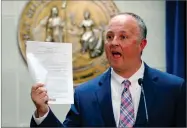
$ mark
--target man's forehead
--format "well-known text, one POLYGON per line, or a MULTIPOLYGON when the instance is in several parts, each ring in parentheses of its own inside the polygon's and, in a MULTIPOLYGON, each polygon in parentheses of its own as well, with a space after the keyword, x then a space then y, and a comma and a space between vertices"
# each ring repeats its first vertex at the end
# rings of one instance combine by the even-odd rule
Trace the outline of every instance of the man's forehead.
POLYGON ((130 28, 128 29, 132 28, 136 28, 137 26, 137 22, 132 16, 128 15, 119 15, 114 17, 110 20, 110 21, 107 27, 107 31, 110 31, 112 29, 118 29, 118 30, 126 28, 126 29, 130 28))
POLYGON ((136 20, 134 19, 135 18, 130 15, 124 15, 126 14, 122 15, 118 15, 114 17, 110 20, 109 25, 119 23, 117 24, 122 24, 132 22, 136 22, 136 20))
POLYGON ((118 29, 122 28, 121 29, 125 27, 126 28, 133 27, 137 26, 137 22, 136 21, 132 16, 126 15, 118 15, 120 16, 116 16, 111 19, 107 27, 107 30, 114 28, 118 29))
POLYGON ((119 33, 123 32, 123 33, 129 30, 127 29, 129 28, 125 28, 124 25, 116 25, 114 26, 108 26, 106 30, 106 32, 121 32, 119 33))

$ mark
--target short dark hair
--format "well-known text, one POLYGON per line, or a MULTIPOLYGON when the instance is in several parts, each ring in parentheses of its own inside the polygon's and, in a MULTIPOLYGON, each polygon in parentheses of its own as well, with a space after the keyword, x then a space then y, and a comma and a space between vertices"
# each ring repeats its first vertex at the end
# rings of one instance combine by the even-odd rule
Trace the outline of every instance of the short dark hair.
POLYGON ((129 15, 136 19, 136 20, 138 23, 138 25, 140 29, 141 37, 140 38, 142 39, 146 39, 147 35, 147 28, 142 18, 136 14, 129 12, 121 12, 123 13, 119 13, 113 16, 112 18, 119 15, 129 15))

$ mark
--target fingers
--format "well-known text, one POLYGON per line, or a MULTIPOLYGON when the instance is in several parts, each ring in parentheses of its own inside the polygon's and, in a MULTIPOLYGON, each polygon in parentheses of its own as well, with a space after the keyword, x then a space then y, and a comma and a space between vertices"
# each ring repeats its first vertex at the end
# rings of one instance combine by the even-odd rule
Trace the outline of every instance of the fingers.
POLYGON ((43 101, 46 105, 48 103, 49 99, 47 95, 43 98, 43 101))
POLYGON ((47 92, 48 91, 44 88, 44 84, 40 83, 36 83, 38 84, 33 85, 31 91, 31 93, 38 94, 39 94, 43 92, 47 92))
POLYGON ((33 85, 31 90, 34 91, 38 89, 39 87, 43 87, 45 85, 41 83, 36 83, 38 84, 33 85))
POLYGON ((42 102, 46 104, 47 104, 47 103, 49 99, 49 98, 46 92, 44 92, 40 94, 39 97, 42 102))
POLYGON ((35 93, 37 94, 40 94, 44 92, 47 93, 47 89, 43 87, 39 87, 39 89, 38 87, 36 91, 35 89, 35 93))
POLYGON ((42 104, 46 102, 47 101, 48 101, 47 89, 44 87, 44 84, 38 83, 34 85, 33 84, 31 91, 31 97, 34 102, 38 104, 41 104, 42 102, 42 104))
POLYGON ((47 90, 44 86, 44 84, 38 83, 34 85, 33 84, 31 91, 31 98, 33 102, 35 105, 35 106, 38 110, 39 115, 41 115, 47 112, 48 110, 48 103, 49 99, 47 94, 47 90))
POLYGON ((43 99, 46 95, 47 97, 47 93, 46 92, 42 92, 39 96, 40 99, 43 99))

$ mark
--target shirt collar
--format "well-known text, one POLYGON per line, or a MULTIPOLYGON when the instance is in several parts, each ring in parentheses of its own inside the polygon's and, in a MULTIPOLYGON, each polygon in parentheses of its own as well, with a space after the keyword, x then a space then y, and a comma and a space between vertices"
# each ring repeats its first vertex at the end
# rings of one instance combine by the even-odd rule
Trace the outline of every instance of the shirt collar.
MULTIPOLYGON (((138 81, 139 78, 143 78, 145 67, 145 66, 143 62, 143 60, 141 66, 128 80, 131 82, 138 81)), ((116 73, 113 69, 112 67, 111 70, 111 77, 114 79, 120 84, 125 80, 127 80, 127 78, 124 78, 116 73)))

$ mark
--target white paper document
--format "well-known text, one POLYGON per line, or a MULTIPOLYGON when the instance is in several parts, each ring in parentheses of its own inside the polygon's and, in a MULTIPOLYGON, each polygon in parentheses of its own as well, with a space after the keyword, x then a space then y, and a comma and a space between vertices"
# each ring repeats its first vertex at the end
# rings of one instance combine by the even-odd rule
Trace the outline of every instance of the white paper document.
POLYGON ((28 67, 30 73, 32 77, 35 81, 37 83, 44 83, 46 89, 49 97, 49 104, 72 104, 74 103, 74 99, 73 95, 74 91, 73 90, 73 86, 72 55, 72 44, 70 43, 59 43, 45 42, 31 41, 27 41, 26 46, 26 55, 28 67))

